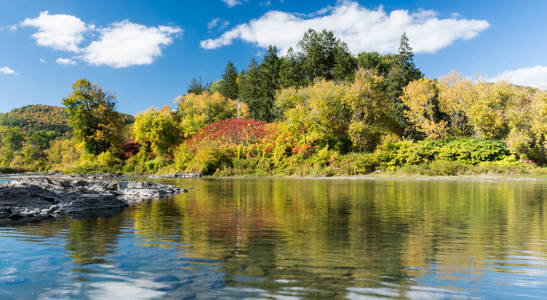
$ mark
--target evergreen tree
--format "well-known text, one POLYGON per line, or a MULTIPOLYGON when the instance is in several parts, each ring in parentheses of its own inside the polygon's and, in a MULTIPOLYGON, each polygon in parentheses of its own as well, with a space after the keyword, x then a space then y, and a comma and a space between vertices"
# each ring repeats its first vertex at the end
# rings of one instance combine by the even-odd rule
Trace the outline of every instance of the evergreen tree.
POLYGON ((225 97, 231 99, 238 99, 238 87, 237 83, 238 73, 233 63, 232 62, 228 62, 225 68, 224 74, 222 76, 222 83, 219 88, 219 92, 225 97))
POLYGON ((250 117, 256 119, 257 117, 256 112, 253 108, 257 107, 257 100, 260 96, 259 81, 258 71, 258 67, 255 59, 253 58, 250 63, 241 83, 240 90, 240 96, 241 100, 247 103, 249 107, 250 112, 250 117))
POLYGON ((277 48, 270 46, 262 62, 258 68, 259 94, 258 102, 256 107, 250 107, 251 115, 257 120, 270 122, 275 119, 275 115, 273 111, 274 103, 274 99, 276 91, 279 87, 279 82, 280 60, 277 54, 277 48))
POLYGON ((342 81, 351 79, 355 73, 357 65, 357 61, 351 54, 348 49, 347 44, 342 42, 339 42, 335 49, 334 54, 334 63, 332 73, 333 79, 337 81, 342 81))
POLYGON ((301 86, 303 83, 303 77, 302 70, 300 62, 295 54, 293 49, 290 47, 286 55, 280 59, 279 84, 281 88, 285 88, 293 86, 301 86))
POLYGON ((412 49, 409 44, 409 39, 404 32, 401 37, 399 49, 398 53, 395 57, 390 71, 387 77, 387 84, 386 89, 391 101, 397 112, 396 121, 400 129, 399 133, 409 136, 414 133, 407 128, 411 128, 410 124, 404 114, 406 107, 400 98, 403 88, 413 81, 423 78, 423 74, 415 65, 413 59, 414 55, 412 49))
POLYGON ((357 60, 357 64, 359 68, 373 70, 380 76, 386 77, 391 69, 393 60, 393 55, 382 55, 376 52, 363 52, 358 55, 357 60))
POLYGON ((206 84, 204 85, 203 86, 201 77, 200 76, 199 81, 195 78, 193 78, 188 88, 187 93, 191 93, 199 95, 200 94, 205 91, 208 91, 209 89, 209 84, 206 84))
POLYGON ((355 72, 355 62, 348 49, 346 44, 335 37, 334 32, 324 30, 319 33, 312 29, 305 33, 303 38, 298 44, 301 51, 300 58, 305 79, 307 83, 311 83, 316 78, 323 78, 329 80, 343 80, 355 72))
POLYGON ((248 104, 250 117, 257 120, 270 122, 275 119, 274 106, 274 99, 276 91, 279 87, 279 75, 281 62, 277 54, 277 48, 270 46, 261 64, 257 66, 257 62, 253 59, 250 64, 241 85, 240 95, 242 100, 248 104))

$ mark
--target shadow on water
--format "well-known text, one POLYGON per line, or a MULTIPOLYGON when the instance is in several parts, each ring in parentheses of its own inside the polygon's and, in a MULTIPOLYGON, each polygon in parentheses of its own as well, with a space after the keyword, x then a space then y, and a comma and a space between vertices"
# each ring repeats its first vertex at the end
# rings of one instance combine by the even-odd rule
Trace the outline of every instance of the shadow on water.
POLYGON ((0 275, 0 295, 6 293, 2 278, 12 278, 10 297, 26 297, 30 286, 42 296, 85 297, 129 297, 144 299, 158 297, 245 297, 352 298, 368 296, 393 298, 508 297, 512 298, 547 295, 547 209, 544 202, 547 191, 546 182, 392 181, 254 179, 164 180, 194 187, 189 193, 133 206, 117 215, 80 220, 70 218, 0 229, 0 241, 21 249, 20 255, 0 249, 0 259, 14 259, 0 264, 0 273, 10 271, 16 275, 0 275), (49 279, 40 280, 36 278, 56 269, 49 279), (48 286, 60 287, 54 292, 46 291, 48 286))

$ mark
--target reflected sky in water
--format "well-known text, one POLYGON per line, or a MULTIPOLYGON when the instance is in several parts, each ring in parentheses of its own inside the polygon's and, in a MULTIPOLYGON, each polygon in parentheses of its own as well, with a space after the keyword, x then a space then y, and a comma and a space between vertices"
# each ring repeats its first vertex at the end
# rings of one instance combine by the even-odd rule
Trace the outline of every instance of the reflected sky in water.
POLYGON ((65 218, 33 224, 0 227, 0 299, 27 298, 152 299, 171 298, 300 298, 381 299, 512 298, 547 297, 547 209, 544 200, 547 193, 547 181, 513 181, 499 182, 477 181, 330 180, 267 179, 163 180, 194 189, 172 198, 138 204, 115 216, 86 220, 65 218))

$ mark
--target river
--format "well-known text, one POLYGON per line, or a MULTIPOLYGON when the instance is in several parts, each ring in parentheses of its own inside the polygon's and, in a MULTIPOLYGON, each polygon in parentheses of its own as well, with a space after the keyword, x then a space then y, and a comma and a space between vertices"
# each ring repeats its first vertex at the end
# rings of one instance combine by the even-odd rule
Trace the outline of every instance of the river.
POLYGON ((257 179, 185 179, 159 181, 192 188, 188 193, 169 198, 135 205, 116 215, 86 220, 64 218, 38 223, 0 227, 0 299, 86 298, 90 299, 235 298, 329 299, 392 298, 402 299, 487 298, 547 298, 547 181, 399 180, 257 179))

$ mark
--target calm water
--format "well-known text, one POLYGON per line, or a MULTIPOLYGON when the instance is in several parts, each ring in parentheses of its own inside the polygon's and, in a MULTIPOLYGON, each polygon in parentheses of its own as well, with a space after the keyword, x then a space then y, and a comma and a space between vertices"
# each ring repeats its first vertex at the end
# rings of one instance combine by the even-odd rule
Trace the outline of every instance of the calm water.
POLYGON ((172 198, 136 205, 118 215, 89 220, 61 219, 43 223, 0 228, 0 299, 87 298, 101 299, 206 298, 368 298, 547 298, 547 181, 490 182, 456 181, 386 181, 256 179, 216 180, 183 180, 175 182, 184 187, 195 187, 189 193, 172 198))

